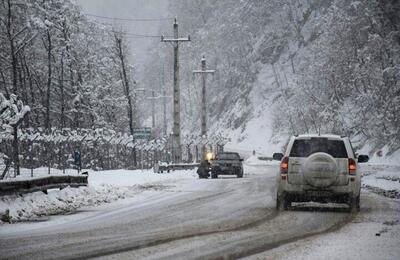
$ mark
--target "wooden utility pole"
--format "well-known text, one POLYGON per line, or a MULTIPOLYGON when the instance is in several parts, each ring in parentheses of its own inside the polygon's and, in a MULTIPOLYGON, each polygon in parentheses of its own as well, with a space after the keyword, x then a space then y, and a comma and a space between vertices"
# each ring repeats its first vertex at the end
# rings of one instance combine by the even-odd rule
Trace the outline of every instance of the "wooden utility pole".
POLYGON ((167 117, 166 113, 167 107, 166 100, 165 96, 166 98, 166 91, 164 88, 163 93, 164 98, 163 101, 163 124, 164 132, 164 136, 167 137, 167 117))
POLYGON ((156 91, 152 90, 152 99, 151 97, 152 101, 152 128, 154 132, 155 129, 155 92, 156 91))
POLYGON ((172 38, 166 38, 163 36, 161 36, 161 42, 168 42, 173 44, 174 50, 174 73, 173 96, 173 135, 172 146, 173 162, 180 162, 182 154, 181 154, 180 121, 180 98, 179 75, 179 46, 180 42, 186 42, 190 41, 190 35, 186 38, 179 38, 178 25, 176 18, 173 25, 174 37, 172 38))
POLYGON ((206 65, 206 60, 204 55, 201 60, 201 70, 193 70, 194 75, 195 74, 201 74, 202 78, 202 93, 201 114, 201 136, 206 136, 207 134, 207 111, 206 92, 206 88, 207 74, 214 74, 216 70, 207 70, 206 65))
POLYGON ((163 131, 164 137, 167 137, 167 117, 166 113, 167 107, 165 83, 165 77, 164 62, 162 65, 162 70, 161 85, 163 89, 163 93, 162 93, 164 97, 163 102, 163 131))

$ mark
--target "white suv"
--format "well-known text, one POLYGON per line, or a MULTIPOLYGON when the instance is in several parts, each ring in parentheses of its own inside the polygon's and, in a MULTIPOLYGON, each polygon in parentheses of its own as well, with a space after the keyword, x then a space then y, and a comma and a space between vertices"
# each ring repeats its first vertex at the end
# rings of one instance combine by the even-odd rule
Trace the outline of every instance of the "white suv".
POLYGON ((291 202, 303 202, 312 201, 326 203, 331 202, 348 204, 351 211, 359 211, 360 207, 360 197, 361 175, 356 164, 369 161, 368 155, 360 155, 357 157, 353 150, 351 143, 348 137, 333 135, 299 135, 291 137, 284 154, 280 153, 274 153, 273 158, 281 161, 278 182, 277 200, 276 205, 279 210, 287 209, 291 204, 291 202))

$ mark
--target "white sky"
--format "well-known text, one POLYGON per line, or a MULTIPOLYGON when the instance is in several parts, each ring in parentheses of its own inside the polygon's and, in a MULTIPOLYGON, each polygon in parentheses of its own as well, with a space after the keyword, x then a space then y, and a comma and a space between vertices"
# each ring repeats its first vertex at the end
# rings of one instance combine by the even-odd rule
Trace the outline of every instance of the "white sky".
MULTIPOLYGON (((167 11, 168 0, 77 0, 77 3, 81 5, 85 13, 88 13, 103 16, 125 18, 163 18, 167 16, 167 11)), ((117 26, 120 26, 130 33, 148 35, 160 35, 161 32, 167 35, 172 29, 172 21, 148 21, 142 22, 120 21, 107 20, 105 19, 89 17, 89 18, 98 20, 100 22, 112 23, 117 26)), ((144 73, 142 73, 149 51, 149 45, 153 42, 160 42, 160 39, 156 38, 137 38, 129 37, 128 39, 133 60, 132 61, 138 73, 137 72, 139 81, 144 73)))

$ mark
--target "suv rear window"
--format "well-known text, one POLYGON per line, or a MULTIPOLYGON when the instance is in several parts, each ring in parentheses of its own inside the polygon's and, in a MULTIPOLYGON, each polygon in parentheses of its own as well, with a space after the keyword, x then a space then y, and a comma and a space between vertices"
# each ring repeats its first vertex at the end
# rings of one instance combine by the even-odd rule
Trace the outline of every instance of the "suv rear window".
POLYGON ((216 159, 223 160, 235 160, 240 159, 239 155, 234 153, 219 153, 221 154, 217 154, 216 159))
POLYGON ((318 152, 322 152, 330 154, 333 158, 348 158, 348 157, 344 142, 340 140, 330 140, 326 138, 312 138, 307 140, 301 139, 294 141, 289 157, 307 157, 314 153, 318 152))

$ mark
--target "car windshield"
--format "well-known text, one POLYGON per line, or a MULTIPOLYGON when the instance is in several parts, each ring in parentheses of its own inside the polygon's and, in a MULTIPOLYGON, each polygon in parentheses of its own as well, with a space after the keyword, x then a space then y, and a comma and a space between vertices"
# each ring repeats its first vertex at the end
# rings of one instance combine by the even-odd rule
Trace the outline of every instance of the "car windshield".
POLYGON ((223 160, 238 160, 240 158, 238 154, 232 153, 220 153, 222 154, 217 154, 216 159, 223 160))
POLYGON ((313 138, 309 139, 303 139, 295 140, 294 142, 289 157, 307 157, 314 153, 320 152, 329 153, 332 157, 337 158, 348 158, 347 152, 343 141, 339 140, 330 140, 326 138, 313 138))

